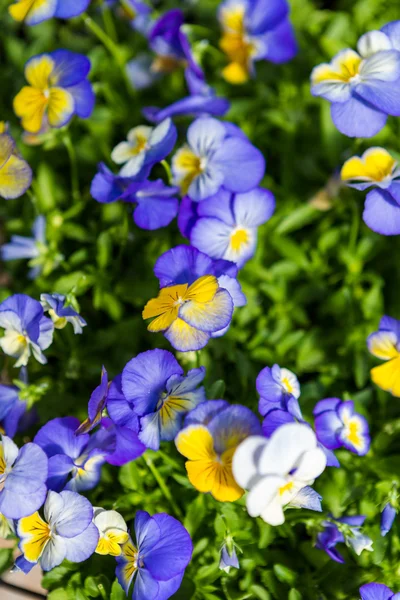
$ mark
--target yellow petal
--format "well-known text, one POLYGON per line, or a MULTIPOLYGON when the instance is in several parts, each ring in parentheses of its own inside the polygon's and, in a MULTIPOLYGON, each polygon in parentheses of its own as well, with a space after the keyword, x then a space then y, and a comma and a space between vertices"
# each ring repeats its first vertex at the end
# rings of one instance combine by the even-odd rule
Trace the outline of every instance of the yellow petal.
POLYGON ((14 99, 13 105, 15 114, 22 119, 21 123, 25 130, 31 133, 38 133, 42 126, 44 114, 47 106, 48 100, 41 91, 32 87, 24 86, 14 99))
POLYGON ((146 305, 142 314, 144 319, 152 318, 163 314, 174 308, 176 303, 185 296, 187 289, 187 284, 166 287, 161 289, 157 298, 150 300, 146 305))
POLYGON ((0 196, 10 199, 16 198, 22 195, 29 186, 32 178, 32 173, 28 164, 20 157, 12 155, 6 163, 0 169, 0 196))
POLYGON ((314 68, 312 75, 312 83, 317 84, 322 82, 329 81, 348 83, 354 76, 358 74, 362 59, 354 50, 348 50, 342 52, 339 56, 334 59, 331 64, 322 64, 314 68))
POLYGON ((371 375, 372 381, 382 389, 391 393, 393 396, 400 397, 400 357, 397 357, 371 370, 371 375))
POLYGON ((225 80, 229 83, 238 85, 247 82, 249 79, 249 73, 247 69, 243 65, 236 62, 232 62, 222 70, 222 75, 225 80))
POLYGON ((245 34, 244 16, 245 18, 245 6, 240 4, 236 5, 233 5, 222 8, 220 15, 220 19, 223 29, 233 32, 241 34, 245 34))
POLYGON ((14 148, 15 148, 15 144, 13 140, 10 135, 4 134, 0 134, 0 168, 7 162, 13 152, 14 148))
POLYGON ((208 429, 202 425, 191 425, 180 432, 175 441, 177 449, 182 455, 191 460, 216 460, 216 455, 214 449, 212 436, 208 429))
POLYGON ((26 559, 30 562, 37 562, 43 551, 45 546, 49 540, 51 535, 50 529, 48 525, 40 516, 38 512, 37 512, 30 516, 20 520, 18 526, 18 532, 21 538, 21 549, 26 559))
POLYGON ((353 179, 380 181, 391 175, 397 164, 394 158, 383 148, 375 147, 368 150, 364 153, 362 157, 353 157, 344 163, 341 173, 341 179, 345 181, 353 179))
POLYGON ((391 331, 378 331, 370 336, 368 340, 368 348, 371 354, 379 358, 384 360, 388 360, 399 356, 399 352, 397 349, 397 337, 395 333, 391 331))
POLYGON ((103 555, 119 556, 122 552, 121 545, 126 543, 128 541, 129 537, 128 533, 122 531, 120 532, 112 530, 107 532, 105 536, 100 538, 96 549, 96 553, 103 555))
POLYGON ((218 290, 219 286, 218 282, 215 276, 205 275, 196 280, 195 282, 190 285, 185 296, 185 300, 193 300, 197 302, 202 303, 208 302, 212 300, 218 290))
POLYGON ((26 79, 31 86, 42 91, 48 88, 50 78, 55 66, 53 59, 47 55, 43 55, 31 59, 27 64, 25 68, 25 75, 26 79))
POLYGON ((24 21, 36 1, 37 0, 19 0, 18 2, 8 7, 9 14, 17 21, 21 22, 24 21))
POLYGON ((61 88, 51 88, 49 93, 48 110, 48 120, 51 127, 60 127, 66 123, 71 117, 74 111, 74 100, 72 95, 67 91, 61 88))

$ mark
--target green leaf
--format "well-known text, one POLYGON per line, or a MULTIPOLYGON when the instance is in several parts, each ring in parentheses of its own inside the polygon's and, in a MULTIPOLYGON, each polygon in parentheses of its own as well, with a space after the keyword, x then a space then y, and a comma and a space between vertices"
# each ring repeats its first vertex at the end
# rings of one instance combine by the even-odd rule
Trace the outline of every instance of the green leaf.
POLYGON ((254 594, 257 599, 262 600, 271 600, 271 596, 269 592, 264 588, 259 585, 254 584, 250 587, 250 591, 254 594))
POLYGON ((127 597, 123 589, 119 583, 118 580, 115 580, 112 585, 111 591, 110 600, 125 600, 127 597))
POLYGON ((289 568, 281 564, 274 564, 273 569, 276 576, 282 583, 286 583, 291 586, 296 582, 297 576, 296 572, 289 568))

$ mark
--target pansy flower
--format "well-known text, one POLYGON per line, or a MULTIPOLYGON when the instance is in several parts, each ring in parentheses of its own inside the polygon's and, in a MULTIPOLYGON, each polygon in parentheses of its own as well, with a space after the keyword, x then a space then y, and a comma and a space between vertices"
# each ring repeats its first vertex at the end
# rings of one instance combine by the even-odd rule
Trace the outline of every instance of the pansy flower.
POLYGON ((0 328, 4 328, 4 334, 0 341, 0 347, 4 353, 17 359, 14 367, 26 366, 31 355, 32 354, 39 363, 44 364, 48 361, 42 352, 52 344, 54 327, 52 321, 44 316, 43 309, 39 302, 24 294, 16 294, 3 301, 0 305, 0 328))
POLYGON ((253 435, 240 444, 233 457, 232 469, 234 478, 238 485, 249 490, 246 500, 247 512, 253 517, 260 517, 270 525, 281 525, 285 520, 283 508, 294 501, 296 506, 296 496, 306 487, 306 494, 303 493, 298 505, 314 510, 320 506, 317 493, 309 487, 313 482, 323 471, 326 465, 326 458, 324 453, 318 446, 317 438, 311 428, 304 424, 296 423, 291 423, 280 426, 273 434, 270 439, 253 435))
POLYGON ((0 433, 4 434, 10 438, 13 438, 19 429, 23 427, 23 417, 26 415, 27 405, 25 401, 20 399, 19 388, 13 385, 6 385, 0 384, 0 433))
POLYGON ((366 535, 362 533, 361 528, 365 520, 365 516, 359 515, 344 517, 337 519, 331 518, 331 520, 323 522, 324 528, 317 536, 316 548, 324 550, 333 561, 340 563, 345 562, 343 557, 336 548, 337 543, 343 543, 352 548, 358 556, 365 550, 372 551, 372 540, 366 535))
POLYGON ((191 559, 192 553, 192 542, 189 534, 180 522, 167 514, 163 513, 156 514, 151 517, 147 512, 139 511, 135 515, 134 531, 131 539, 122 546, 122 554, 116 557, 117 562, 116 575, 127 596, 131 596, 133 600, 147 600, 154 599, 167 600, 179 589, 187 566, 191 559))
POLYGON ((133 29, 145 35, 147 34, 152 24, 151 17, 152 8, 145 2, 141 0, 105 0, 107 5, 117 8, 118 15, 128 20, 133 29))
POLYGON ((46 235, 45 237, 46 227, 46 221, 44 216, 40 215, 35 219, 32 229, 33 237, 26 237, 17 235, 13 235, 10 242, 2 245, 0 248, 0 254, 3 261, 26 259, 30 260, 29 265, 32 267, 29 272, 28 277, 33 280, 40 275, 42 271, 42 264, 41 257, 47 254, 46 235))
POLYGON ((47 311, 53 322, 56 329, 63 329, 68 323, 72 324, 75 334, 82 334, 82 328, 87 325, 86 321, 69 305, 66 306, 66 296, 58 293, 54 293, 52 294, 41 294, 40 299, 44 311, 47 311))
POLYGON ((394 593, 390 588, 383 584, 377 583, 368 583, 360 587, 361 600, 400 600, 400 593, 394 593))
POLYGON ((34 443, 25 444, 20 450, 11 439, 6 436, 1 436, 0 447, 0 513, 10 519, 18 519, 29 515, 40 508, 45 500, 47 489, 45 482, 48 474, 48 463, 46 455, 40 447, 34 443))
POLYGON ((383 537, 388 534, 392 527, 397 514, 397 512, 390 502, 387 502, 381 514, 381 518, 380 525, 381 534, 383 537))
POLYGON ((75 432, 79 424, 79 420, 73 417, 64 417, 51 420, 42 427, 35 436, 34 441, 47 455, 49 464, 47 484, 48 488, 58 492, 64 489, 79 492, 94 488, 100 480, 102 464, 104 464, 108 449, 103 447, 95 433, 92 437, 87 434, 76 436, 75 432))
POLYGON ((355 156, 345 162, 341 171, 341 179, 348 186, 363 191, 370 187, 374 188, 367 193, 363 215, 363 219, 369 228, 383 235, 400 235, 400 168, 397 161, 383 148, 373 147, 364 152, 362 157, 355 156))
POLYGON ((177 136, 176 128, 171 119, 165 119, 154 128, 147 126, 139 126, 135 127, 128 132, 127 141, 120 142, 112 151, 111 158, 116 164, 123 165, 119 174, 122 177, 133 177, 138 176, 143 169, 148 169, 165 158, 172 150, 176 142, 177 136))
POLYGON ((120 419, 125 417, 127 410, 131 410, 139 418, 140 428, 139 439, 145 446, 158 451, 161 441, 172 441, 180 430, 184 416, 191 410, 206 399, 204 387, 200 385, 205 375, 204 367, 190 370, 185 377, 183 370, 173 355, 165 350, 156 349, 141 353, 127 363, 123 371, 121 382, 123 394, 123 398, 116 398, 113 392, 108 404, 108 410, 111 418, 119 424, 126 424, 120 419))
POLYGON ((38 133, 47 124, 55 128, 59 128, 67 124, 75 114, 81 118, 87 118, 91 115, 94 105, 95 98, 91 84, 87 79, 91 67, 89 59, 82 55, 66 50, 61 49, 53 52, 36 56, 30 59, 25 66, 25 76, 29 85, 22 88, 14 100, 14 111, 21 120, 22 127, 29 133, 38 133))
POLYGON ((214 195, 223 187, 230 192, 237 193, 248 192, 258 185, 265 172, 265 160, 260 151, 251 144, 244 134, 230 123, 224 123, 210 117, 197 118, 189 127, 187 134, 187 144, 178 150, 173 158, 172 169, 175 184, 181 188, 182 195, 187 195, 191 200, 199 202, 214 195))
POLYGON ((99 538, 98 530, 92 521, 93 517, 93 507, 87 499, 73 491, 62 491, 60 494, 49 490, 43 511, 43 517, 37 512, 19 520, 17 528, 17 534, 20 539, 19 547, 23 555, 16 560, 16 566, 27 574, 38 562, 44 571, 49 571, 62 563, 64 559, 77 563, 87 560, 95 551, 99 538))
POLYGON ((182 233, 190 239, 191 245, 206 253, 211 257, 217 259, 224 259, 234 262, 241 268, 255 253, 257 242, 257 233, 258 227, 267 222, 274 212, 275 202, 273 194, 267 190, 260 188, 256 188, 248 192, 233 194, 222 188, 216 195, 198 203, 191 201, 189 197, 185 197, 181 204, 178 222, 182 233))
POLYGON ((129 539, 128 529, 124 519, 117 511, 104 509, 99 507, 95 507, 93 521, 99 532, 99 540, 95 552, 101 555, 105 555, 118 556, 122 554, 121 546, 126 543, 129 539))
POLYGON ((337 398, 327 398, 317 403, 314 409, 313 413, 315 417, 315 429, 318 440, 328 449, 333 450, 343 447, 359 455, 364 455, 369 451, 370 443, 369 427, 365 418, 354 411, 354 403, 351 401, 342 401, 337 398))
POLYGON ((261 433, 261 428, 257 417, 249 408, 239 405, 229 405, 222 408, 219 401, 211 401, 201 404, 189 414, 184 428, 178 435, 175 441, 178 451, 188 459, 186 465, 189 481, 199 491, 205 493, 209 492, 217 500, 223 502, 227 501, 232 502, 237 500, 244 494, 244 490, 235 480, 232 473, 232 458, 239 444, 248 437, 261 433))
POLYGON ((329 63, 322 64, 314 68, 311 75, 311 93, 316 96, 321 96, 331 102, 331 115, 334 123, 340 132, 350 137, 372 137, 380 131, 386 123, 388 115, 400 116, 399 90, 400 86, 400 33, 399 22, 387 24, 381 31, 371 31, 360 38, 357 45, 357 52, 350 49, 343 50, 329 63))
POLYGON ((243 84, 254 74, 254 62, 261 60, 265 60, 275 63, 282 63, 291 60, 297 52, 297 45, 293 29, 288 19, 289 6, 286 0, 254 0, 224 0, 219 7, 219 20, 223 31, 223 35, 220 41, 220 46, 227 56, 230 62, 223 70, 223 77, 232 84, 243 84))
POLYGON ((370 370, 372 381, 382 389, 391 393, 393 396, 400 397, 400 321, 385 315, 380 321, 378 331, 373 333, 368 337, 367 344, 370 353, 387 362, 370 370))
POLYGON ((89 5, 91 0, 17 0, 8 8, 10 15, 17 21, 23 21, 29 25, 35 25, 53 17, 64 19, 68 19, 79 15, 85 11, 89 5))
POLYGON ((14 199, 23 195, 31 185, 32 179, 32 170, 26 161, 20 156, 13 138, 7 132, 7 128, 2 131, 0 129, 0 197, 6 199, 14 199))
POLYGON ((261 415, 265 416, 273 409, 280 408, 288 412, 298 419, 302 419, 302 417, 298 401, 300 394, 300 385, 295 374, 286 368, 282 368, 275 364, 272 368, 266 367, 261 371, 257 377, 256 384, 257 391, 260 397, 258 409, 261 415))

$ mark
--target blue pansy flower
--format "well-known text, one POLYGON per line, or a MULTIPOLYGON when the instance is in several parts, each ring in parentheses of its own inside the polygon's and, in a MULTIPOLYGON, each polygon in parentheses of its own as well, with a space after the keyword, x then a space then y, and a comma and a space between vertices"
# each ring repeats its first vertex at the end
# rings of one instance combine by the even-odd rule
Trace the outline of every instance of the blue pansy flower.
POLYGON ((117 562, 116 574, 119 582, 128 596, 133 582, 132 600, 167 600, 179 589, 184 575, 184 571, 191 559, 192 553, 192 542, 189 534, 180 522, 165 513, 156 514, 151 517, 147 512, 138 511, 135 518, 133 539, 125 543, 122 547, 122 554, 116 558, 117 562))
POLYGON ((333 561, 340 563, 345 563, 344 559, 335 546, 339 543, 344 543, 353 549, 358 556, 365 550, 372 551, 372 540, 366 535, 361 532, 361 528, 365 520, 365 516, 359 515, 344 517, 323 522, 324 530, 317 535, 316 548, 324 550, 333 561))
POLYGON ((239 132, 237 128, 224 123, 210 117, 197 118, 188 128, 187 137, 188 143, 177 151, 173 158, 172 167, 175 183, 180 186, 182 195, 188 195, 191 200, 198 202, 216 194, 223 187, 231 192, 240 193, 249 191, 258 185, 265 172, 265 161, 261 152, 252 145, 243 133, 239 132))
POLYGON ((28 276, 31 280, 37 277, 42 273, 42 265, 35 265, 35 260, 47 252, 46 237, 46 220, 44 216, 40 215, 35 219, 32 229, 33 237, 26 237, 17 235, 13 235, 10 242, 2 245, 0 249, 1 257, 3 261, 8 261, 20 259, 29 259, 32 267, 29 272, 28 276))
POLYGON ((165 119, 154 128, 147 126, 138 126, 132 129, 128 133, 127 140, 120 143, 116 146, 112 152, 111 157, 116 164, 123 165, 120 171, 119 176, 128 178, 139 176, 142 171, 148 169, 165 158, 172 150, 176 142, 177 136, 176 128, 171 119, 165 119))
POLYGON ((359 455, 364 455, 368 452, 370 445, 370 439, 368 423, 365 418, 354 411, 354 403, 351 401, 342 401, 337 398, 329 398, 319 401, 314 409, 313 413, 315 417, 315 427, 318 440, 328 449, 333 450, 343 447, 359 455))
POLYGON ((373 137, 384 127, 388 115, 400 116, 400 20, 388 24, 379 31, 371 31, 360 38, 357 45, 357 52, 350 49, 343 50, 328 64, 322 64, 314 68, 311 75, 311 93, 316 96, 321 96, 331 102, 331 115, 334 123, 340 132, 350 137, 373 137))
POLYGON ((17 519, 30 515, 41 507, 46 497, 47 488, 45 483, 48 475, 48 461, 46 455, 40 447, 34 443, 25 444, 20 450, 8 436, 1 436, 0 449, 0 511, 6 518, 17 519))
POLYGON ((267 60, 274 63, 282 63, 291 60, 297 52, 297 45, 293 28, 288 19, 289 6, 286 0, 224 0, 219 7, 219 19, 223 32, 220 42, 221 49, 225 52, 230 62, 223 71, 224 78, 230 83, 239 84, 246 82, 254 73, 254 62, 261 60, 267 60))
POLYGON ((205 367, 189 370, 186 377, 182 368, 172 354, 166 350, 155 349, 140 354, 127 363, 122 374, 122 382, 123 399, 115 399, 107 406, 111 417, 121 422, 121 413, 126 407, 126 402, 132 412, 139 417, 140 429, 139 438, 145 446, 158 451, 161 441, 172 441, 180 430, 184 416, 199 404, 205 400, 205 392, 204 387, 200 385, 205 376, 205 367))
POLYGON ((260 188, 255 188, 249 192, 233 194, 222 188, 216 195, 198 203, 192 202, 189 197, 185 197, 181 204, 178 222, 182 233, 190 239, 191 245, 206 253, 213 258, 218 259, 222 258, 236 263, 240 269, 255 253, 257 242, 257 233, 258 227, 266 222, 273 214, 275 207, 275 200, 273 194, 267 190, 260 188))
POLYGON ((87 434, 76 436, 75 432, 79 424, 79 420, 73 417, 64 417, 51 420, 40 429, 34 438, 34 442, 44 450, 49 460, 49 469, 47 483, 48 488, 58 492, 64 489, 79 492, 94 488, 100 480, 101 470, 108 452, 108 446, 95 434, 91 436, 87 434))
POLYGON ((17 359, 14 367, 26 366, 31 354, 43 365, 48 361, 42 352, 52 344, 54 327, 52 321, 44 316, 43 309, 39 302, 24 294, 16 294, 3 301, 0 305, 0 328, 4 328, 4 334, 0 341, 0 347, 4 353, 17 359))
POLYGON ((8 8, 10 15, 17 21, 23 21, 28 25, 35 25, 51 18, 56 17, 62 19, 68 19, 79 15, 85 11, 89 5, 91 0, 31 0, 27 2, 26 0, 17 0, 8 8))
POLYGON ((19 429, 23 427, 22 420, 26 413, 27 407, 26 401, 20 400, 19 391, 20 393, 19 387, 12 385, 4 385, 0 384, 0 433, 4 434, 10 438, 13 438, 19 429))
POLYGON ((370 583, 364 585, 360 587, 361 600, 400 600, 400 593, 395 593, 389 588, 386 585, 378 583, 370 583))
POLYGON ((20 540, 18 545, 23 555, 16 560, 16 566, 27 574, 38 562, 44 571, 49 571, 62 563, 64 559, 77 563, 87 560, 95 551, 99 538, 99 533, 92 521, 94 512, 91 504, 86 498, 72 491, 64 491, 59 494, 49 490, 43 510, 43 517, 37 512, 19 520, 17 527, 17 534, 20 540))
POLYGON ((66 296, 58 293, 54 293, 52 294, 41 294, 40 299, 44 311, 48 311, 56 329, 63 329, 68 323, 72 324, 75 334, 82 334, 82 328, 87 325, 86 321, 81 316, 81 315, 70 306, 66 306, 66 296))
POLYGON ((381 514, 380 529, 382 536, 386 536, 392 528, 395 519, 397 514, 397 512, 390 502, 387 502, 381 514))
POLYGON ((257 391, 260 397, 258 410, 262 416, 266 416, 271 410, 280 408, 286 411, 298 419, 302 419, 301 411, 299 405, 298 400, 300 396, 300 385, 295 374, 286 368, 282 368, 275 364, 272 368, 266 367, 261 371, 257 377, 256 384, 257 391))

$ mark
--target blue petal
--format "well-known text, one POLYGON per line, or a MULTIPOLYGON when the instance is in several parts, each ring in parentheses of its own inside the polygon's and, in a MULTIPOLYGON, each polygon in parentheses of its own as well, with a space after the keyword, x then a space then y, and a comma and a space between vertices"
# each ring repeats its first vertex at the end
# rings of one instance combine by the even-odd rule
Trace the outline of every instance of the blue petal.
POLYGON ((251 435, 260 435, 262 430, 258 417, 247 407, 240 405, 231 405, 230 407, 215 416, 207 426, 213 437, 215 451, 220 454, 232 447, 237 445, 246 438, 251 435))
POLYGON ((115 175, 102 163, 98 165, 99 170, 92 181, 90 192, 92 197, 99 202, 104 203, 109 203, 120 199, 125 189, 124 183, 124 179, 115 175))
POLYGON ((58 454, 49 458, 49 467, 48 478, 46 484, 49 490, 52 490, 58 492, 62 491, 66 485, 70 474, 74 468, 73 460, 68 456, 64 454, 58 454))
POLYGON ((54 16, 63 19, 67 19, 79 15, 87 9, 89 5, 91 0, 59 0, 56 11, 54 16))
POLYGON ((388 36, 391 42, 394 49, 400 51, 400 21, 396 20, 389 23, 380 29, 384 33, 388 36))
POLYGON ((175 145, 177 138, 177 131, 175 126, 171 119, 167 118, 157 125, 152 132, 148 141, 150 148, 146 153, 145 164, 154 164, 164 159, 172 150, 175 145))
POLYGON ((397 82, 390 81, 372 80, 365 83, 358 84, 356 88, 356 93, 368 103, 377 109, 389 115, 400 116, 400 78, 397 82))
POLYGON ((163 513, 153 515, 154 520, 160 529, 161 535, 157 544, 146 553, 146 568, 155 579, 163 581, 167 581, 183 572, 190 561, 192 555, 193 547, 190 535, 182 524, 170 515, 163 513))
POLYGON ((263 33, 268 30, 274 29, 287 15, 289 11, 289 7, 286 0, 256 0, 253 2, 249 3, 249 6, 246 17, 246 23, 251 34, 258 34, 263 33))
POLYGON ((58 454, 64 454, 73 459, 77 458, 81 455, 89 440, 89 435, 85 434, 78 436, 74 435, 80 421, 74 417, 64 417, 51 420, 40 429, 34 438, 34 442, 40 446, 46 453, 49 458, 58 454))
POLYGON ((275 209, 275 199, 273 194, 268 190, 261 188, 256 188, 248 192, 235 195, 233 201, 233 210, 237 226, 244 225, 250 227, 259 227, 268 221, 271 217, 275 209))
POLYGON ((157 546, 161 536, 161 532, 160 528, 154 519, 145 511, 140 510, 136 512, 134 524, 135 534, 138 549, 140 554, 146 554, 153 548, 157 546))
POLYGON ((327 448, 331 450, 334 450, 342 446, 337 434, 343 429, 343 424, 335 411, 327 411, 318 415, 315 419, 315 429, 318 440, 327 448))
POLYGON ((116 442, 114 451, 105 457, 108 463, 117 466, 121 466, 131 461, 135 460, 143 454, 146 448, 139 439, 137 431, 132 428, 125 426, 116 426, 115 429, 116 442))
POLYGON ((375 583, 370 583, 364 585, 360 587, 361 600, 389 600, 392 598, 393 594, 392 590, 383 584, 375 583))
POLYGON ((289 413, 280 409, 276 409, 278 410, 273 410, 267 414, 262 424, 262 429, 263 433, 266 437, 270 437, 274 432, 277 429, 282 425, 289 423, 293 423, 297 420, 289 413))
POLYGON ((386 190, 374 189, 367 194, 363 215, 363 219, 367 226, 374 231, 383 235, 396 235, 400 234, 400 206, 386 190))
POLYGON ((300 490, 297 494, 290 502, 290 506, 294 506, 311 510, 319 512, 322 512, 321 501, 322 497, 310 486, 306 486, 300 490))
POLYGON ((152 193, 150 191, 140 197, 138 193, 136 197, 138 204, 133 214, 134 221, 138 227, 147 230, 155 230, 169 225, 178 213, 179 203, 176 197, 168 197, 161 193, 157 194, 156 188, 152 193))
POLYGON ((3 244, 0 249, 2 261, 7 261, 21 259, 31 259, 36 257, 39 255, 39 251, 36 242, 33 238, 29 238, 15 235, 11 237, 11 243, 3 244))
POLYGON ((43 308, 39 302, 24 294, 14 294, 0 304, 0 327, 6 327, 2 323, 2 312, 5 321, 9 317, 20 321, 21 332, 26 330, 31 341, 37 343, 40 333, 40 321, 43 316, 43 308), (15 314, 13 315, 5 315, 10 312, 15 314))
POLYGON ((218 414, 230 406, 229 402, 222 400, 210 400, 200 403, 196 408, 189 412, 185 419, 184 423, 184 427, 194 424, 199 424, 206 425, 218 414))
POLYGON ((185 283, 191 284, 200 277, 207 274, 214 274, 213 269, 214 263, 210 257, 193 247, 181 245, 171 249, 160 256, 155 263, 154 272, 160 283, 160 287, 185 283))
POLYGON ((350 137, 362 137, 366 138, 373 137, 386 125, 387 115, 378 110, 366 103, 360 98, 353 95, 350 99, 342 103, 333 103, 331 106, 331 115, 335 125, 341 133, 350 137))
POLYGON ((95 552, 99 538, 99 533, 97 527, 91 522, 88 527, 80 534, 71 538, 64 538, 66 549, 66 559, 75 563, 79 563, 86 560, 95 552))
POLYGON ((213 160, 221 170, 224 176, 224 187, 233 192, 247 192, 258 185, 265 173, 265 161, 261 152, 250 143, 238 137, 230 137, 220 144, 214 156, 213 160))
POLYGON ((3 420, 7 413, 11 410, 18 400, 19 397, 18 392, 18 388, 14 386, 4 385, 0 385, 0 420, 3 420))
POLYGON ((61 49, 50 53, 51 58, 55 61, 55 67, 52 76, 55 80, 53 84, 64 88, 76 85, 86 78, 89 73, 91 65, 89 60, 86 56, 67 50, 61 49))
POLYGON ((328 398, 322 400, 318 402, 314 408, 313 413, 314 416, 321 414, 326 411, 330 410, 335 411, 342 401, 338 398, 328 398))
POLYGON ((396 517, 397 513, 394 507, 389 503, 387 503, 384 508, 381 515, 381 521, 380 525, 381 535, 385 537, 391 529, 394 521, 396 517))
POLYGON ((224 98, 212 96, 195 95, 197 96, 189 96, 181 99, 164 108, 160 108, 151 106, 143 109, 142 114, 151 122, 158 123, 166 118, 170 117, 186 115, 194 116, 203 115, 222 116, 230 109, 230 104, 228 100, 224 98))
POLYGON ((78 117, 82 118, 86 118, 90 117, 93 111, 95 103, 95 95, 91 84, 88 80, 84 80, 79 83, 68 88, 68 92, 73 96, 75 105, 75 112, 78 117))
POLYGON ((265 47, 267 49, 259 55, 256 59, 263 59, 278 64, 290 61, 298 52, 298 46, 295 35, 294 29, 289 20, 285 20, 274 29, 260 36, 260 39, 265 47))

